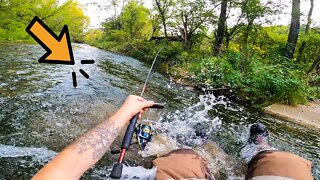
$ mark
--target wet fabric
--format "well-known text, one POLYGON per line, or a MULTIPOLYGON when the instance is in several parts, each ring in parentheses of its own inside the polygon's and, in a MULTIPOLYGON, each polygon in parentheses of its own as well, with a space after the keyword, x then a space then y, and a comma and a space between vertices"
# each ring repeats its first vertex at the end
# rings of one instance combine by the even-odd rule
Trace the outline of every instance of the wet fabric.
POLYGON ((288 152, 274 151, 263 151, 258 154, 249 162, 248 167, 248 171, 245 179, 257 180, 282 179, 309 180, 313 180, 311 169, 311 162, 297 155, 288 152))
POLYGON ((178 179, 213 179, 207 167, 205 160, 194 151, 190 149, 178 149, 180 150, 175 150, 161 157, 156 159, 153 161, 153 165, 157 167, 157 171, 156 178, 157 180, 178 179))

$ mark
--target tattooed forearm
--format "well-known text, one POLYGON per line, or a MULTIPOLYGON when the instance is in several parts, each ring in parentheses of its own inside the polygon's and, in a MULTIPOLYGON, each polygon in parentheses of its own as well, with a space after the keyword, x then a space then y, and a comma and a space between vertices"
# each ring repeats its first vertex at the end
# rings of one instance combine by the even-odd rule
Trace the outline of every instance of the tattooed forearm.
POLYGON ((87 133, 82 137, 75 142, 72 146, 76 149, 79 154, 83 153, 93 148, 93 152, 92 157, 94 160, 99 159, 103 156, 119 133, 120 132, 120 128, 115 128, 115 126, 114 122, 106 122, 96 127, 87 133))

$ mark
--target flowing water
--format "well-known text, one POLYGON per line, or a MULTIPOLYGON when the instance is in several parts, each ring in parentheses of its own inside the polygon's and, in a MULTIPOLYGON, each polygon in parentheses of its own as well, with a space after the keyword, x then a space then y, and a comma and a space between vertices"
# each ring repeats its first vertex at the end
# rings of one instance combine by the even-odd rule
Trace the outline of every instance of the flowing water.
MULTIPOLYGON (((138 94, 146 76, 150 65, 141 62, 135 59, 115 54, 94 48, 87 45, 77 44, 73 46, 76 65, 41 64, 36 61, 45 53, 39 45, 12 44, 0 44, 0 179, 29 179, 50 159, 79 136, 112 114, 129 94, 138 94), (73 70, 77 73, 78 87, 73 88, 71 74, 73 70), (80 60, 93 59, 97 62, 92 65, 81 65, 80 60), (80 67, 90 75, 90 79, 86 79, 79 72, 80 67)), ((151 169, 151 161, 156 155, 160 155, 177 148, 193 148, 207 160, 210 169, 217 179, 243 179, 245 171, 245 164, 239 153, 245 143, 250 125, 257 122, 264 123, 270 131, 272 145, 279 149, 293 152, 313 161, 313 173, 316 179, 320 179, 320 132, 268 116, 258 111, 229 100, 225 97, 198 92, 189 87, 182 86, 174 83, 155 71, 151 77, 145 97, 158 102, 167 102, 166 108, 162 110, 151 110, 143 116, 143 120, 153 123, 155 138, 143 152, 138 152, 136 147, 132 147, 125 158, 126 164, 130 166, 143 166, 151 169)), ((107 152, 102 160, 85 174, 81 179, 106 179, 109 174, 113 164, 119 156, 107 152)), ((116 140, 110 149, 118 149, 121 142, 121 137, 116 140)), ((127 172, 140 172, 135 169, 133 171, 125 170, 127 172)))

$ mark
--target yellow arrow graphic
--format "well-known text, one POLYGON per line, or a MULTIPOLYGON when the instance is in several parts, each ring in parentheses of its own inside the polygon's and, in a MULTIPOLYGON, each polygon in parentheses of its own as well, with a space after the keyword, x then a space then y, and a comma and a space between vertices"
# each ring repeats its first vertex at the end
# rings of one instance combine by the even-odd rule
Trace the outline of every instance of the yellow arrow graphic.
POLYGON ((73 65, 75 64, 72 51, 71 43, 70 39, 67 25, 64 26, 59 36, 59 37, 47 26, 36 16, 35 16, 33 20, 31 22, 26 29, 26 30, 43 48, 47 50, 47 53, 42 56, 39 60, 40 63, 45 63, 66 64, 73 65))

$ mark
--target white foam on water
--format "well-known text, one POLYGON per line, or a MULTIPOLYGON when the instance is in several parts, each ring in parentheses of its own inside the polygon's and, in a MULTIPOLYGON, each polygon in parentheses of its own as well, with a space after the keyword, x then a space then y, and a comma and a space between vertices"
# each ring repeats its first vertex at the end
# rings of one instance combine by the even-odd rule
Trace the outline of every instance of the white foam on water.
POLYGON ((241 156, 248 164, 253 157, 254 157, 260 152, 268 150, 277 150, 277 149, 268 145, 264 145, 264 146, 252 144, 249 144, 245 146, 241 151, 241 156))
MULTIPOLYGON (((134 167, 128 166, 126 166, 125 164, 123 165, 122 174, 120 180, 130 180, 134 179, 147 180, 154 180, 156 176, 156 173, 157 169, 158 168, 154 167, 150 169, 147 169, 141 166, 134 167)), ((105 169, 105 167, 101 169, 100 170, 95 168, 93 171, 94 171, 97 176, 96 179, 113 179, 109 177, 110 174, 112 169, 112 166, 108 167, 110 168, 105 169), (108 176, 107 177, 100 177, 104 175, 108 176)))
POLYGON ((43 147, 39 148, 27 147, 19 147, 7 145, 0 144, 0 157, 11 158, 20 157, 24 157, 28 156, 32 157, 32 160, 39 163, 40 164, 44 164, 58 154, 56 152, 43 147))
POLYGON ((135 167, 129 167, 124 165, 123 168, 121 179, 122 180, 129 179, 127 180, 136 179, 147 180, 151 180, 155 179, 156 175, 156 171, 157 169, 155 167, 151 169, 147 169, 141 166, 135 167))
POLYGON ((199 102, 181 111, 178 110, 173 113, 168 113, 165 117, 161 117, 159 121, 154 123, 153 128, 156 132, 154 140, 150 143, 148 145, 145 150, 139 153, 144 157, 155 155, 161 155, 175 149, 182 148, 188 148, 201 145, 204 143, 204 139, 196 136, 196 126, 205 126, 205 133, 209 134, 220 127, 222 122, 220 118, 216 117, 212 118, 208 116, 208 112, 213 109, 217 105, 221 105, 228 106, 224 96, 215 97, 215 96, 211 94, 205 95, 199 95, 199 102))
MULTIPOLYGON (((165 117, 161 117, 160 121, 154 123, 153 128, 156 132, 153 141, 149 143, 144 151, 140 151, 139 153, 142 157, 155 156, 160 156, 173 150, 181 148, 192 148, 208 161, 208 167, 212 173, 217 173, 221 168, 230 169, 230 176, 234 176, 232 172, 233 165, 233 161, 227 161, 228 157, 218 145, 196 135, 196 131, 204 132, 208 135, 220 129, 222 123, 222 119, 218 117, 210 117, 208 114, 210 110, 215 110, 217 105, 221 105, 228 109, 232 108, 227 104, 229 103, 224 96, 217 97, 211 94, 199 95, 199 101, 193 105, 183 110, 172 113, 168 113, 165 117)), ((234 111, 239 111, 235 109, 230 109, 234 111)))
POLYGON ((176 141, 165 134, 158 134, 154 139, 152 142, 148 143, 145 150, 143 151, 139 151, 138 153, 143 157, 156 156, 165 154, 171 151, 179 148, 176 141))
POLYGON ((155 129, 166 134, 173 139, 178 140, 184 142, 179 144, 181 146, 194 144, 199 145, 196 141, 203 138, 196 138, 196 131, 195 127, 201 125, 205 125, 205 133, 209 134, 216 129, 220 127, 222 122, 219 117, 212 118, 208 116, 208 111, 214 109, 214 106, 218 105, 222 105, 227 106, 227 102, 225 101, 223 96, 217 97, 210 95, 199 95, 199 102, 181 111, 177 110, 176 112, 167 114, 166 117, 159 119, 161 120, 154 125, 155 129))

